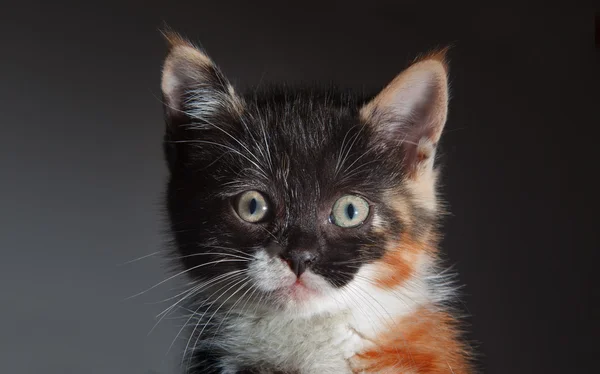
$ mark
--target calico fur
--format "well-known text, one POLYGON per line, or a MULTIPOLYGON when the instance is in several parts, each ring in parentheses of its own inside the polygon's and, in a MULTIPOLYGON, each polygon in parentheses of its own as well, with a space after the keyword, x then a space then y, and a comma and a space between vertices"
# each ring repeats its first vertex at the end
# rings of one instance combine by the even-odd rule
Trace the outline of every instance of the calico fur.
POLYGON ((167 194, 167 209, 174 242, 173 256, 192 283, 178 301, 185 313, 184 370, 188 373, 423 373, 471 373, 470 353, 461 336, 459 326, 450 306, 455 297, 452 276, 441 267, 437 248, 440 237, 438 222, 443 211, 437 194, 435 156, 447 115, 448 91, 445 50, 422 56, 377 94, 365 97, 335 89, 274 87, 239 95, 206 53, 172 32, 168 35, 170 50, 164 65, 162 83, 166 124, 164 151, 170 173, 167 194), (361 196, 369 203, 369 214, 359 227, 338 228, 330 218, 333 204, 347 194, 361 196), (236 199, 246 191, 260 191, 268 203, 267 217, 256 224, 245 221, 235 212, 236 199), (292 272, 287 255, 300 251, 314 256, 300 276, 292 272))

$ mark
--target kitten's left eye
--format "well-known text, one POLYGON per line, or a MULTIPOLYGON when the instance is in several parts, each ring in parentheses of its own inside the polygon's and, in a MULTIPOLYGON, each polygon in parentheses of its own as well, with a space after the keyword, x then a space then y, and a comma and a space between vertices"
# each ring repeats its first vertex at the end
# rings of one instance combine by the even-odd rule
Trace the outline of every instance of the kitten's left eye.
POLYGON ((355 195, 345 195, 335 202, 330 218, 330 221, 336 225, 345 228, 352 228, 361 225, 368 216, 369 212, 369 203, 364 199, 355 195))
POLYGON ((263 194, 257 191, 247 191, 238 196, 235 205, 235 209, 240 218, 247 222, 256 223, 262 220, 267 216, 268 210, 268 206, 267 201, 263 194))

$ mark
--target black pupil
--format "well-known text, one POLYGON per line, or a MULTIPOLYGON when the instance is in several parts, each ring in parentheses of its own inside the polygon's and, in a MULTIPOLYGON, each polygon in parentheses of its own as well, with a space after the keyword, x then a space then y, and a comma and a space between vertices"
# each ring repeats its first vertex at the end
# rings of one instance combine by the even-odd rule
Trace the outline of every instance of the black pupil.
POLYGON ((258 203, 257 202, 256 198, 253 198, 250 202, 249 206, 250 214, 254 214, 256 212, 258 203))
POLYGON ((353 204, 348 204, 346 211, 348 218, 353 219, 355 215, 356 211, 353 204))

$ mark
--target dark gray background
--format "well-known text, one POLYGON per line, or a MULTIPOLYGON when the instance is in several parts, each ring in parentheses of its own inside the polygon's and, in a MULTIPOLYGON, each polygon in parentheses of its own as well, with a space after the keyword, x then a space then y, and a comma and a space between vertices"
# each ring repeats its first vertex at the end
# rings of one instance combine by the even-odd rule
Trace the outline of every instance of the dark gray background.
POLYGON ((453 99, 444 144, 444 192, 453 214, 446 220, 444 250, 459 272, 472 325, 470 337, 480 342, 481 365, 485 373, 585 373, 598 354, 598 309, 591 304, 597 293, 592 285, 598 247, 595 220, 588 217, 596 203, 594 133, 598 124, 598 53, 594 46, 592 7, 576 4, 553 9, 526 5, 480 9, 413 1, 303 2, 301 6, 271 2, 168 2, 130 1, 69 4, 23 1, 3 4, 0 13, 0 121, 2 128, 0 143, 0 280, 0 371, 4 373, 172 373, 180 352, 165 353, 177 332, 178 321, 165 320, 148 336, 156 315, 169 304, 150 304, 175 294, 171 281, 134 299, 124 299, 168 277, 159 255, 121 266, 119 264, 162 249, 161 195, 166 176, 160 145, 163 128, 159 86, 160 66, 166 50, 158 30, 163 21, 203 45, 234 82, 241 86, 272 80, 305 81, 334 80, 347 87, 377 87, 386 83, 416 55, 438 45, 456 43, 450 54, 453 99))

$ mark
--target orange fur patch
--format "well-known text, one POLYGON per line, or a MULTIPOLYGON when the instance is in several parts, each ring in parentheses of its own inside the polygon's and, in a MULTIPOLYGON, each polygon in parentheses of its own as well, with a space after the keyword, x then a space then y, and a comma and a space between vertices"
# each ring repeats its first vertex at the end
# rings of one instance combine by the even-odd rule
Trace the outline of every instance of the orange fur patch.
POLYGON ((413 275, 419 254, 427 250, 427 246, 421 242, 418 242, 405 236, 396 247, 392 249, 388 249, 383 258, 376 262, 377 270, 377 276, 374 281, 377 286, 386 289, 390 289, 400 285, 413 275))
POLYGON ((443 312, 422 308, 411 315, 403 318, 397 322, 398 328, 393 331, 387 331, 375 339, 378 343, 377 347, 369 349, 354 356, 352 363, 355 373, 398 373, 439 374, 444 373, 463 374, 472 373, 468 358, 468 350, 459 342, 455 319, 443 312))

